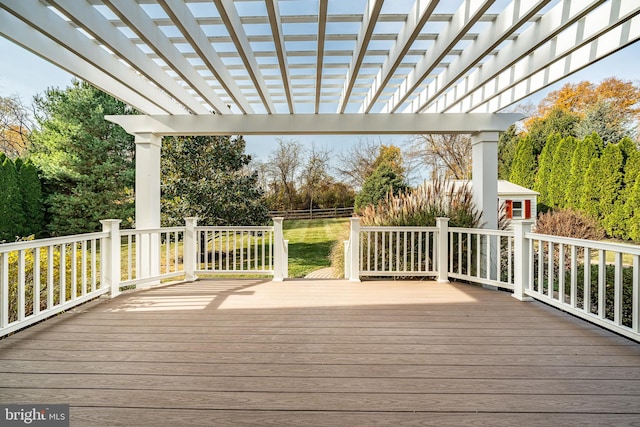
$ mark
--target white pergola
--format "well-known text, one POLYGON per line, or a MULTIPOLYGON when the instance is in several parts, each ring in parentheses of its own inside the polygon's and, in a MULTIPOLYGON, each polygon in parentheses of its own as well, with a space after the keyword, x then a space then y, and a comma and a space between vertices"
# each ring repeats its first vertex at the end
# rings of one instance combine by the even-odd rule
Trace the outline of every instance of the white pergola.
POLYGON ((497 134, 522 116, 496 113, 535 92, 640 39, 640 0, 0 0, 0 34, 136 108, 146 116, 108 117, 137 137, 136 227, 154 228, 160 225, 160 144, 163 135, 208 134, 364 134, 469 133, 473 135, 473 176, 476 201, 485 212, 485 222, 490 228, 496 225, 497 134))

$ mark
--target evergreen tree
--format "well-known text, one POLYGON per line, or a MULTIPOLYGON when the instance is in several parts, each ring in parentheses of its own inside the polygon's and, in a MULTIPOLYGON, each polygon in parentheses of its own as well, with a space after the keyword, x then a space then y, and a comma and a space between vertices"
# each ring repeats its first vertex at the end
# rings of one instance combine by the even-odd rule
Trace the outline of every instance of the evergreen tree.
POLYGON ((242 137, 228 137, 196 136, 186 137, 164 138, 162 150, 162 188, 163 222, 167 225, 184 225, 184 217, 195 216, 205 225, 260 225, 268 222, 268 211, 257 184, 258 178, 257 172, 248 169, 252 157, 244 153, 246 144, 242 137))
POLYGON ((4 159, 0 168, 0 241, 14 241, 16 237, 21 237, 25 220, 22 211, 20 189, 18 185, 18 179, 14 163, 11 159, 3 155, 4 159))
POLYGON ((623 181, 624 185, 622 193, 622 198, 624 202, 623 210, 624 218, 622 225, 624 229, 624 237, 636 240, 640 240, 640 194, 637 192, 640 191, 640 151, 634 149, 625 164, 623 181))
POLYGON ((530 189, 534 187, 536 164, 533 145, 529 137, 520 138, 513 160, 509 177, 508 176, 509 181, 530 189))
POLYGON ((608 144, 603 151, 599 164, 599 170, 597 174, 596 179, 591 185, 593 186, 593 191, 599 200, 598 207, 598 215, 607 234, 610 236, 620 237, 621 233, 620 221, 624 219, 620 217, 623 210, 623 202, 620 196, 623 178, 623 154, 618 144, 608 144))
POLYGON ((517 134, 515 125, 511 125, 506 131, 500 134, 498 142, 498 179, 510 180, 513 163, 517 154, 518 147, 521 139, 517 134))
POLYGON ((536 117, 532 119, 527 123, 528 135, 532 138, 532 142, 534 146, 534 154, 539 155, 548 142, 548 138, 554 134, 559 134, 561 138, 568 136, 576 136, 576 132, 575 127, 580 119, 578 114, 570 112, 561 108, 553 108, 542 117, 536 117))
POLYGON ((23 236, 34 235, 38 236, 43 234, 45 229, 44 216, 43 194, 40 179, 36 167, 29 160, 19 168, 18 175, 19 185, 21 192, 22 206, 22 210, 26 219, 25 225, 23 231, 23 236))
POLYGON ((365 207, 369 205, 374 205, 383 200, 390 192, 396 195, 408 189, 401 176, 394 171, 390 165, 383 163, 365 180, 361 192, 357 194, 355 201, 355 209, 357 210, 365 207))
POLYGON ((577 145, 571 158, 570 171, 569 177, 566 183, 566 206, 573 209, 579 209, 581 205, 582 188, 585 175, 590 164, 593 159, 599 157, 602 147, 602 141, 597 134, 590 134, 583 139, 577 141, 577 145))
POLYGON ((580 201, 580 210, 598 221, 600 219, 599 210, 599 192, 594 189, 593 184, 599 178, 600 168, 600 157, 593 157, 591 160, 584 176, 583 177, 583 182, 581 186, 580 201))
POLYGON ((576 148, 577 140, 573 137, 569 136, 562 139, 558 144, 554 153, 550 176, 548 192, 550 206, 555 207, 563 208, 567 206, 567 183, 570 177, 570 167, 569 159, 571 159, 576 148))
POLYGON ((538 163, 538 168, 533 189, 541 194, 538 199, 538 204, 548 207, 552 206, 551 204, 549 188, 553 163, 553 159, 555 151, 562 137, 558 132, 553 134, 549 135, 540 155, 538 163))
POLYGON ((135 167, 134 163, 135 147, 133 136, 126 133, 119 125, 105 121, 104 116, 110 114, 120 115, 135 113, 127 105, 83 82, 73 81, 72 85, 64 90, 50 89, 42 96, 36 97, 35 103, 38 113, 39 130, 32 133, 33 145, 31 159, 43 174, 47 192, 46 202, 50 218, 48 226, 51 233, 61 235, 97 231, 100 227, 99 220, 110 218, 124 219, 123 227, 131 226, 134 213, 134 198, 135 167))

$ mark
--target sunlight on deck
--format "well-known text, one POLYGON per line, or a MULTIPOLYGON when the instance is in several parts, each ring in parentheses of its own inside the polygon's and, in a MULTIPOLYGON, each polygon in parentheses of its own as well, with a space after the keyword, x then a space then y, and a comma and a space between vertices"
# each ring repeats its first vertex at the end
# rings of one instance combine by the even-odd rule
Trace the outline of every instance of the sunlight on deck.
POLYGON ((477 302, 475 298, 454 285, 425 281, 374 281, 358 283, 352 283, 342 280, 299 280, 280 283, 256 280, 223 280, 200 282, 159 288, 136 295, 132 295, 121 305, 108 309, 112 312, 137 312, 203 310, 208 308, 225 309, 260 309, 361 306, 391 304, 440 304, 477 302))

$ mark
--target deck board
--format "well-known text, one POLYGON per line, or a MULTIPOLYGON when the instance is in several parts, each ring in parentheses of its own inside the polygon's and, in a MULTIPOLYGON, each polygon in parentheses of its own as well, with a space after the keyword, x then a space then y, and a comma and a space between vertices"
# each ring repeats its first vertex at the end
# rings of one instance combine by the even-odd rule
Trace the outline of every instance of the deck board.
POLYGON ((72 425, 441 425, 445 426, 484 425, 632 425, 640 419, 640 345, 537 302, 521 303, 507 294, 469 285, 411 281, 349 283, 344 281, 305 280, 276 283, 253 280, 203 280, 198 282, 123 294, 116 299, 91 302, 0 341, 0 403, 71 403, 72 425))

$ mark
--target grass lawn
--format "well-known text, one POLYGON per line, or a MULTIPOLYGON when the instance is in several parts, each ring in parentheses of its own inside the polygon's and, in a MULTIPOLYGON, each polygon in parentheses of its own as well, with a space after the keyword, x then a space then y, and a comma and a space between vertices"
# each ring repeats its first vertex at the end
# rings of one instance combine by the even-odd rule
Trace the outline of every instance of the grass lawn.
POLYGON ((289 240, 289 278, 302 277, 311 272, 318 269, 330 266, 329 254, 332 246, 340 234, 341 229, 349 223, 349 218, 337 218, 335 219, 291 220, 284 220, 284 236, 285 240, 289 240))

